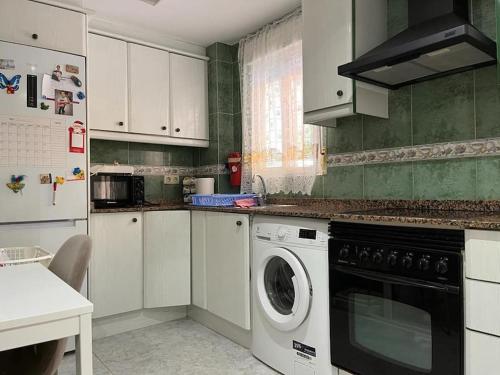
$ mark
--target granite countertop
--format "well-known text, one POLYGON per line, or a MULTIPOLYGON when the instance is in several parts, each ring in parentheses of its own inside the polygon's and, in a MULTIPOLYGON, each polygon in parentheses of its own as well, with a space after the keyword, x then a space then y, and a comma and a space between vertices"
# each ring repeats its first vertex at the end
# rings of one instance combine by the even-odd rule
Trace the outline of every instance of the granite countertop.
POLYGON ((269 201, 269 205, 264 207, 243 208, 231 207, 203 207, 187 205, 181 202, 163 202, 142 207, 126 208, 92 209, 90 213, 142 212, 186 209, 196 211, 205 211, 260 215, 313 218, 340 221, 402 225, 413 225, 463 229, 500 230, 500 201, 406 201, 384 200, 361 200, 309 199, 274 198, 269 201))
POLYGON ((500 212, 489 212, 454 210, 446 210, 448 211, 436 210, 404 209, 374 209, 376 210, 357 211, 337 213, 333 214, 331 218, 334 221, 341 221, 371 223, 411 225, 439 227, 447 228, 464 229, 495 230, 500 230, 500 212))
POLYGON ((139 212, 158 211, 177 210, 181 210, 185 209, 185 204, 181 202, 173 202, 169 203, 165 203, 155 204, 144 206, 129 207, 111 208, 91 208, 90 213, 108 213, 131 212, 139 212))

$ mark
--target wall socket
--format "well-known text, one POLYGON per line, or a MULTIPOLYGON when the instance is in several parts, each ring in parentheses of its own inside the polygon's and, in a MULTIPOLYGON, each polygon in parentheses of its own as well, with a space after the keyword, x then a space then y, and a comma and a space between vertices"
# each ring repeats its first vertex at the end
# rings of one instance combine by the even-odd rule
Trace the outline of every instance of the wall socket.
POLYGON ((165 175, 164 178, 164 184, 167 185, 174 185, 179 184, 179 175, 165 175))

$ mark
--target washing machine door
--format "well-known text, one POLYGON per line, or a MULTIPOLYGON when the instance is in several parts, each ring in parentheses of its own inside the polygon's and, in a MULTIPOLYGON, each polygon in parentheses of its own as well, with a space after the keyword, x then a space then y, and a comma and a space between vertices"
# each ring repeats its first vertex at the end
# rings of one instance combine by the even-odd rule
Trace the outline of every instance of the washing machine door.
POLYGON ((281 331, 290 331, 297 328, 303 323, 307 316, 309 311, 312 291, 308 275, 301 261, 289 250, 280 247, 276 247, 265 251, 259 262, 256 278, 257 292, 257 298, 262 311, 264 315, 272 326, 281 331))

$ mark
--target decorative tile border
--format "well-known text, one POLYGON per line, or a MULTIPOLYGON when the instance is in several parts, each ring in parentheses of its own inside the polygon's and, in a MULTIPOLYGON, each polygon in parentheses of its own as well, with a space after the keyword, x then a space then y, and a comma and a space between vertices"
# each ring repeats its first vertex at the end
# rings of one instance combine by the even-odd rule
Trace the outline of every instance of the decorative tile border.
MULTIPOLYGON (((185 176, 200 176, 205 175, 228 174, 229 172, 224 164, 215 164, 213 165, 208 165, 197 167, 173 166, 162 166, 140 165, 131 165, 134 169, 134 174, 138 175, 149 176, 178 175, 182 177, 185 176)), ((97 163, 90 166, 103 164, 97 163)))
POLYGON ((484 139, 456 142, 442 143, 403 147, 364 151, 339 154, 332 154, 328 155, 328 167, 333 167, 372 164, 418 161, 448 159, 472 157, 500 155, 500 138, 493 138, 491 139, 484 139))
POLYGON ((201 175, 229 174, 229 171, 224 164, 215 164, 213 165, 207 165, 194 168, 194 175, 200 176, 201 175))

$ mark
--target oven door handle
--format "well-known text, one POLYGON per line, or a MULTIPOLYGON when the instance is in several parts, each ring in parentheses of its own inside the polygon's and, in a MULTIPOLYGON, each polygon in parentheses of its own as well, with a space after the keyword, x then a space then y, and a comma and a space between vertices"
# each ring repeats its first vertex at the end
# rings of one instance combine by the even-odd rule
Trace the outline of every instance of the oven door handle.
POLYGON ((336 265, 333 270, 339 272, 370 280, 385 283, 389 283, 398 285, 416 287, 430 289, 442 292, 457 294, 459 293, 459 287, 451 286, 443 284, 425 281, 420 281, 415 279, 398 276, 383 275, 377 272, 362 270, 355 270, 344 266, 336 265))

